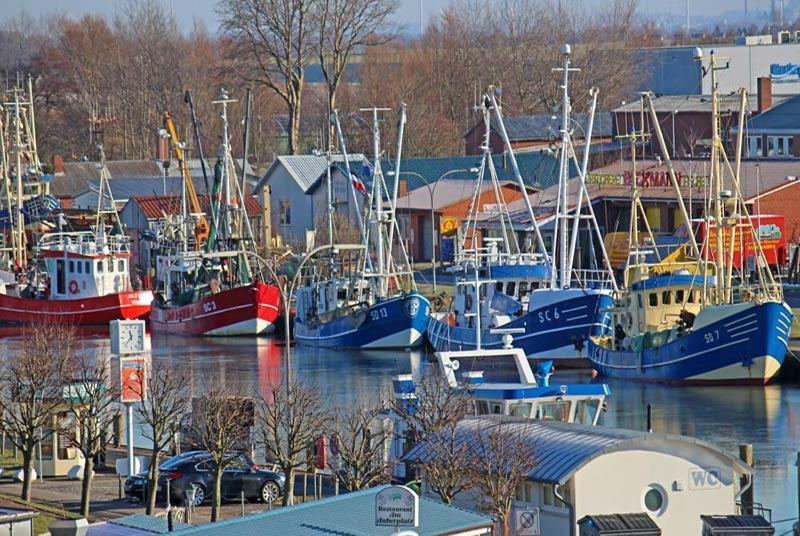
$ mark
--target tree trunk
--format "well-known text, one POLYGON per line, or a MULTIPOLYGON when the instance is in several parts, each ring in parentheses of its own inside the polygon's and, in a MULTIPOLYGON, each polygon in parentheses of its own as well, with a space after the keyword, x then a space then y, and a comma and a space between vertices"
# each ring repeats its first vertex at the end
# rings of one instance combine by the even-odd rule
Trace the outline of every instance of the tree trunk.
POLYGON ((159 451, 154 448, 151 453, 148 471, 148 502, 146 508, 146 515, 153 515, 156 507, 158 471, 158 459, 159 451))
POLYGON ((30 444, 32 442, 26 441, 25 448, 23 451, 23 480, 21 496, 22 499, 29 503, 31 499, 32 474, 33 466, 33 458, 34 446, 30 444))
POLYGON ((90 499, 94 462, 93 456, 87 456, 85 461, 81 491, 81 509, 80 511, 82 516, 88 518, 90 511, 90 499))
POLYGON ((289 128, 288 151, 290 155, 298 155, 300 150, 299 143, 300 108, 299 102, 295 102, 289 105, 289 128))
POLYGON ((294 492, 295 474, 294 467, 288 471, 283 470, 286 477, 286 481, 284 487, 282 501, 283 506, 288 506, 293 504, 294 492))
POLYGON ((219 518, 219 512, 221 504, 221 484, 222 470, 218 465, 215 469, 214 478, 214 487, 212 501, 211 522, 216 522, 219 518))
MULTIPOLYGON (((329 116, 328 125, 328 145, 333 148, 336 148, 337 144, 337 135, 335 131, 335 125, 331 122, 329 116)), ((328 90, 328 111, 329 115, 332 114, 335 109, 336 103, 336 88, 331 88, 329 85, 328 90)))

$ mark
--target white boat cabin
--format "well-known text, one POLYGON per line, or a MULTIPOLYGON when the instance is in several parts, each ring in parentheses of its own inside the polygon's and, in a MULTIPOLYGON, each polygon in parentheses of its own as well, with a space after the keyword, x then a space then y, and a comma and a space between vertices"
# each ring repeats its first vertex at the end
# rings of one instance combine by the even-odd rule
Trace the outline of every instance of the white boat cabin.
POLYGON ((65 232, 51 233, 44 236, 36 247, 43 262, 48 279, 45 292, 47 298, 57 300, 69 300, 103 296, 131 290, 129 266, 130 253, 127 236, 109 236, 103 231, 97 233, 86 231, 84 232, 65 232))
POLYGON ((333 314, 333 312, 342 308, 355 305, 359 303, 370 303, 371 294, 368 282, 361 280, 356 281, 357 288, 353 291, 353 283, 350 279, 339 278, 323 281, 318 284, 309 284, 298 289, 296 293, 296 313, 298 318, 305 319, 315 316, 322 317, 333 314))

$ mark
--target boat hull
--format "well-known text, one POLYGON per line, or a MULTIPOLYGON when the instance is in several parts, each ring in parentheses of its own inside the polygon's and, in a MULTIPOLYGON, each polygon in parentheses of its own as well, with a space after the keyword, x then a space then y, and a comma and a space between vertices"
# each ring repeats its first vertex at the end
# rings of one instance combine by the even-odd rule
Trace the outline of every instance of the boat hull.
POLYGON ((386 349, 415 348, 422 345, 430 307, 427 299, 417 293, 411 293, 407 295, 393 298, 377 303, 356 313, 315 325, 310 325, 296 317, 294 325, 294 334, 296 342, 300 345, 328 348, 357 349, 386 349))
MULTIPOLYGON (((612 299, 608 291, 592 289, 535 290, 531 297, 531 304, 527 313, 496 329, 525 329, 524 333, 513 335, 513 346, 524 350, 527 357, 535 359, 552 359, 577 362, 586 359, 585 342, 589 337, 606 333, 610 328, 606 309, 612 305, 612 299)), ((428 323, 427 338, 436 351, 461 350, 473 350, 476 346, 476 333, 474 327, 449 326, 446 316, 436 317, 432 315, 428 323)), ((491 334, 490 329, 481 329, 481 347, 488 349, 498 349, 503 347, 502 334, 491 334)))
POLYGON ((279 314, 280 302, 280 290, 276 287, 259 282, 254 284, 225 290, 183 306, 169 307, 159 307, 154 305, 151 315, 151 328, 153 332, 208 336, 254 336, 264 334, 274 330, 274 324, 279 314))
POLYGON ((47 300, 16 297, 0 294, 0 322, 9 323, 28 323, 57 320, 76 325, 107 325, 110 321, 120 319, 148 319, 154 294, 149 291, 127 291, 108 295, 68 300, 47 300))
POLYGON ((650 348, 640 351, 607 349, 590 340, 589 355, 593 367, 601 376, 648 382, 690 384, 767 384, 774 378, 783 363, 788 343, 788 334, 792 324, 792 312, 786 304, 774 302, 712 306, 701 311, 691 332, 658 348, 650 348))

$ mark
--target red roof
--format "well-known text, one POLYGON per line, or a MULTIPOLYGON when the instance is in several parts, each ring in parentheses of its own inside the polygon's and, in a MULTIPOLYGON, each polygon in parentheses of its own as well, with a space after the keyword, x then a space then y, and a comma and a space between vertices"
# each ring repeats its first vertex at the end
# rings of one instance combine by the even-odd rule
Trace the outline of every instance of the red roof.
MULTIPOLYGON (((178 196, 133 196, 130 201, 137 204, 147 219, 160 219, 167 215, 179 215, 181 212, 181 198, 178 196)), ((248 216, 252 218, 258 217, 262 215, 262 207, 254 196, 245 196, 245 204, 248 216)), ((198 195, 202 211, 206 214, 210 213, 209 195, 198 195)))

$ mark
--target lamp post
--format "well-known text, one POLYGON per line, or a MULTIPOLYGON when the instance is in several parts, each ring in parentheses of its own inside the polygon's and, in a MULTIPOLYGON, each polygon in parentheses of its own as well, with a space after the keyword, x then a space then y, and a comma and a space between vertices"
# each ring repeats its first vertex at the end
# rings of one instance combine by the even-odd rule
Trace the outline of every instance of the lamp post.
POLYGON ((327 244, 312 249, 303 259, 300 263, 290 285, 286 285, 288 281, 281 282, 281 278, 277 274, 275 270, 267 263, 263 262, 264 266, 273 278, 281 294, 284 312, 284 335, 286 343, 287 370, 286 377, 286 384, 288 389, 290 378, 290 353, 291 349, 290 330, 290 305, 303 267, 311 258, 324 251, 329 250, 335 254, 340 251, 351 250, 363 250, 367 247, 363 244, 327 244))
MULTIPOLYGON (((437 290, 436 269, 436 235, 434 197, 436 187, 442 179, 451 174, 456 173, 476 173, 480 170, 477 168, 452 169, 440 175, 432 184, 426 177, 416 172, 410 171, 401 171, 399 175, 408 175, 417 177, 425 184, 430 196, 431 239, 432 243, 432 255, 433 291, 435 295, 437 290)), ((389 171, 386 175, 394 176, 394 171, 389 171)))

